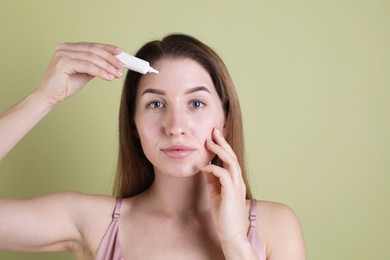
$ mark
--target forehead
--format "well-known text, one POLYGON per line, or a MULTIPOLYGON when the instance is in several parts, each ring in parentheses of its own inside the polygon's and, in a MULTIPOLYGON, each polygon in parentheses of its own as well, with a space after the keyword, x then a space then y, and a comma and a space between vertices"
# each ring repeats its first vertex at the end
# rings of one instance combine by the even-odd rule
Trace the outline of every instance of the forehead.
POLYGON ((148 74, 141 76, 138 89, 138 93, 142 93, 143 89, 150 88, 163 89, 167 91, 172 90, 178 91, 182 90, 184 91, 189 88, 200 86, 204 86, 210 90, 210 92, 216 92, 211 78, 209 74, 200 64, 193 60, 187 58, 181 59, 175 59, 171 58, 169 59, 162 59, 153 64, 153 67, 159 71, 159 74, 148 74))

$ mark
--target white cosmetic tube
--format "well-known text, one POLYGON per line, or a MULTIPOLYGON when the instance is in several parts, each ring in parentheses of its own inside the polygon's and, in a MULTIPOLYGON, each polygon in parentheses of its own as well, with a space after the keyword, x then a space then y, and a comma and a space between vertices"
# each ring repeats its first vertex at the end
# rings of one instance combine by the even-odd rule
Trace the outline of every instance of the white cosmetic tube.
POLYGON ((160 72, 156 70, 150 66, 149 62, 128 54, 122 51, 120 54, 116 55, 116 56, 119 60, 125 64, 124 67, 130 70, 135 71, 142 74, 151 73, 158 73, 160 72))

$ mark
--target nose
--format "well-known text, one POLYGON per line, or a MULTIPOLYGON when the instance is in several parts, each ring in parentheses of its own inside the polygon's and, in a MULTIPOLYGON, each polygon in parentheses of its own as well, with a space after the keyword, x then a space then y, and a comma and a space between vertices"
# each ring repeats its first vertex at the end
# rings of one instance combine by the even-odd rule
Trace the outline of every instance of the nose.
POLYGON ((170 109, 166 114, 164 121, 165 130, 167 135, 170 136, 180 136, 185 134, 187 130, 187 122, 185 116, 185 112, 177 109, 170 109))

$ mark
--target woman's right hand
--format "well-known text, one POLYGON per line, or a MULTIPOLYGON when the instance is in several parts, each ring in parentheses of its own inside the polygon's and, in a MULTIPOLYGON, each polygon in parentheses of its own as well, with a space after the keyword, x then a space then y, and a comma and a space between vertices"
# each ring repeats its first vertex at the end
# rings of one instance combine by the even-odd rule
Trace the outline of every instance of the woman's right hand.
POLYGON ((0 161, 4 158, 21 139, 58 103, 75 94, 90 80, 95 77, 110 81, 121 76, 120 69, 123 65, 115 56, 121 52, 119 48, 111 45, 92 43, 66 43, 58 46, 41 82, 32 94, 28 96, 23 100, 0 114, 0 161))
POLYGON ((52 107, 56 104, 77 93, 87 82, 96 77, 109 81, 122 76, 120 69, 124 64, 114 56, 121 52, 121 49, 112 45, 92 43, 84 43, 64 43, 59 45, 56 49, 53 57, 45 73, 43 78, 35 92, 45 98, 52 107))

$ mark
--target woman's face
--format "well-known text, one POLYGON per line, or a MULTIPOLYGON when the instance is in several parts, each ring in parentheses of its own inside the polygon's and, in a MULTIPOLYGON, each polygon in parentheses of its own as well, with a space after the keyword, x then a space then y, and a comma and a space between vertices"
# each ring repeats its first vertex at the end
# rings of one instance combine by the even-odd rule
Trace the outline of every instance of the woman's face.
POLYGON ((156 175, 162 173, 174 177, 186 177, 197 173, 198 167, 208 164, 215 156, 205 148, 205 140, 211 138, 212 129, 217 128, 222 131, 225 121, 225 117, 221 102, 210 77, 207 71, 196 62, 190 59, 162 59, 152 66, 159 70, 159 74, 148 74, 141 77, 136 99, 135 122, 143 150, 147 158, 154 166, 156 175))

